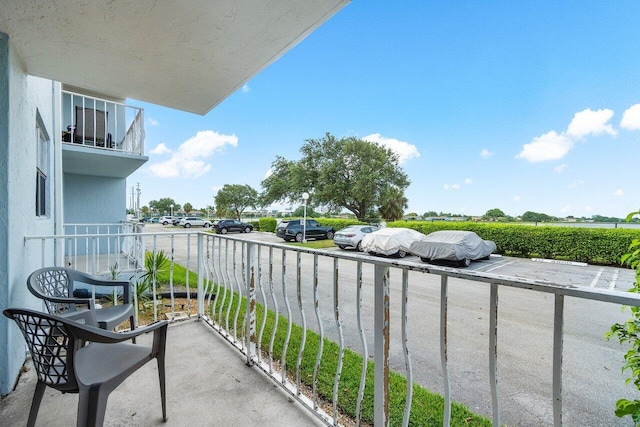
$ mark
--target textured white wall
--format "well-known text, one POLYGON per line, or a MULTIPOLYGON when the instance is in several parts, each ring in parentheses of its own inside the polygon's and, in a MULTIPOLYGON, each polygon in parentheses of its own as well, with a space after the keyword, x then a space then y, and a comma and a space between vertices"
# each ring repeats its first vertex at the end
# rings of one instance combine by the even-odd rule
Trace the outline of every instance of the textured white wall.
POLYGON ((126 179, 69 174, 64 174, 64 216, 66 224, 79 223, 117 223, 126 219, 126 179))
MULTIPOLYGON (((25 249, 24 235, 53 234, 53 195, 52 188, 55 173, 53 161, 55 147, 53 142, 54 128, 52 105, 52 95, 53 83, 48 80, 27 76, 21 60, 7 37, 0 37, 0 74, 2 81, 0 96, 0 116, 6 124, 4 138, 0 136, 0 162, 5 173, 0 175, 0 193, 2 197, 0 204, 0 310, 9 307, 24 307, 39 308, 40 304, 28 291, 25 285, 28 274, 34 269, 40 266, 41 258, 25 249), (50 148, 49 186, 50 201, 47 218, 36 218, 35 213, 35 186, 37 153, 36 118, 39 113, 44 131, 51 137, 50 148)), ((17 327, 0 315, 0 393, 5 394, 11 390, 25 358, 24 342, 17 327)))

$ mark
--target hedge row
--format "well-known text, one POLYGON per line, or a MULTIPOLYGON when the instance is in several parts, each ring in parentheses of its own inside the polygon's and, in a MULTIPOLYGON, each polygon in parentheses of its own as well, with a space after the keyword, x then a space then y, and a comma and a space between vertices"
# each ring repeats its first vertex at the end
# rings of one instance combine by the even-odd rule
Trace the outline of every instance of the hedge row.
POLYGON ((399 227, 412 228, 425 234, 444 229, 473 231, 486 240, 493 240, 497 246, 496 252, 505 255, 576 261, 605 265, 620 265, 621 256, 626 253, 633 239, 640 239, 640 230, 621 228, 614 229, 570 227, 540 226, 467 222, 440 222, 398 221, 387 224, 389 227, 399 227))

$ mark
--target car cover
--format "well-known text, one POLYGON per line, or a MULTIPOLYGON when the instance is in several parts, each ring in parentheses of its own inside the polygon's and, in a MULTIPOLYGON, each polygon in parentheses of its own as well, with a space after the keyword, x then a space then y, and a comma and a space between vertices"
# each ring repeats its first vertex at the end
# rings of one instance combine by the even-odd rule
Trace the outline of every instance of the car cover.
POLYGON ((475 260, 487 257, 496 249, 495 243, 491 241, 486 241, 479 237, 476 233, 468 231, 447 230, 430 233, 425 239, 418 241, 414 241, 409 248, 409 252, 422 258, 432 260, 444 260, 459 261, 465 259, 475 260))
POLYGON ((365 235, 361 243, 363 251, 389 256, 395 254, 400 250, 408 252, 413 242, 426 238, 424 234, 412 229, 404 228, 384 228, 365 235))

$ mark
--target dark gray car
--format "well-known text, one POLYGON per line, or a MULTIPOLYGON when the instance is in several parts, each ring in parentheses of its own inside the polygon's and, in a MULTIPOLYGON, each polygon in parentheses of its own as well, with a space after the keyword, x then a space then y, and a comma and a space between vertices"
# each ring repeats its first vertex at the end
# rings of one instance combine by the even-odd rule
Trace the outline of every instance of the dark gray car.
POLYGON ((423 262, 441 261, 457 263, 462 266, 469 266, 472 260, 484 259, 488 259, 491 253, 496 250, 496 244, 492 241, 484 240, 475 233, 470 231, 450 230, 444 230, 428 234, 424 240, 413 242, 409 248, 409 252, 421 258, 423 262))

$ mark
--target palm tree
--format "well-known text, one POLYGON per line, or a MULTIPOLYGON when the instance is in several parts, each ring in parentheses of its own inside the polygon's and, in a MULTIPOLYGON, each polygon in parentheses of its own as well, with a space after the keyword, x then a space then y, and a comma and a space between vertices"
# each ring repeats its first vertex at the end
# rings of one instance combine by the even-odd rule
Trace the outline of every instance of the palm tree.
POLYGON ((379 210, 380 215, 387 221, 394 221, 402 218, 404 209, 408 206, 408 200, 404 195, 404 191, 396 187, 389 187, 382 191, 381 200, 381 204, 379 210))

